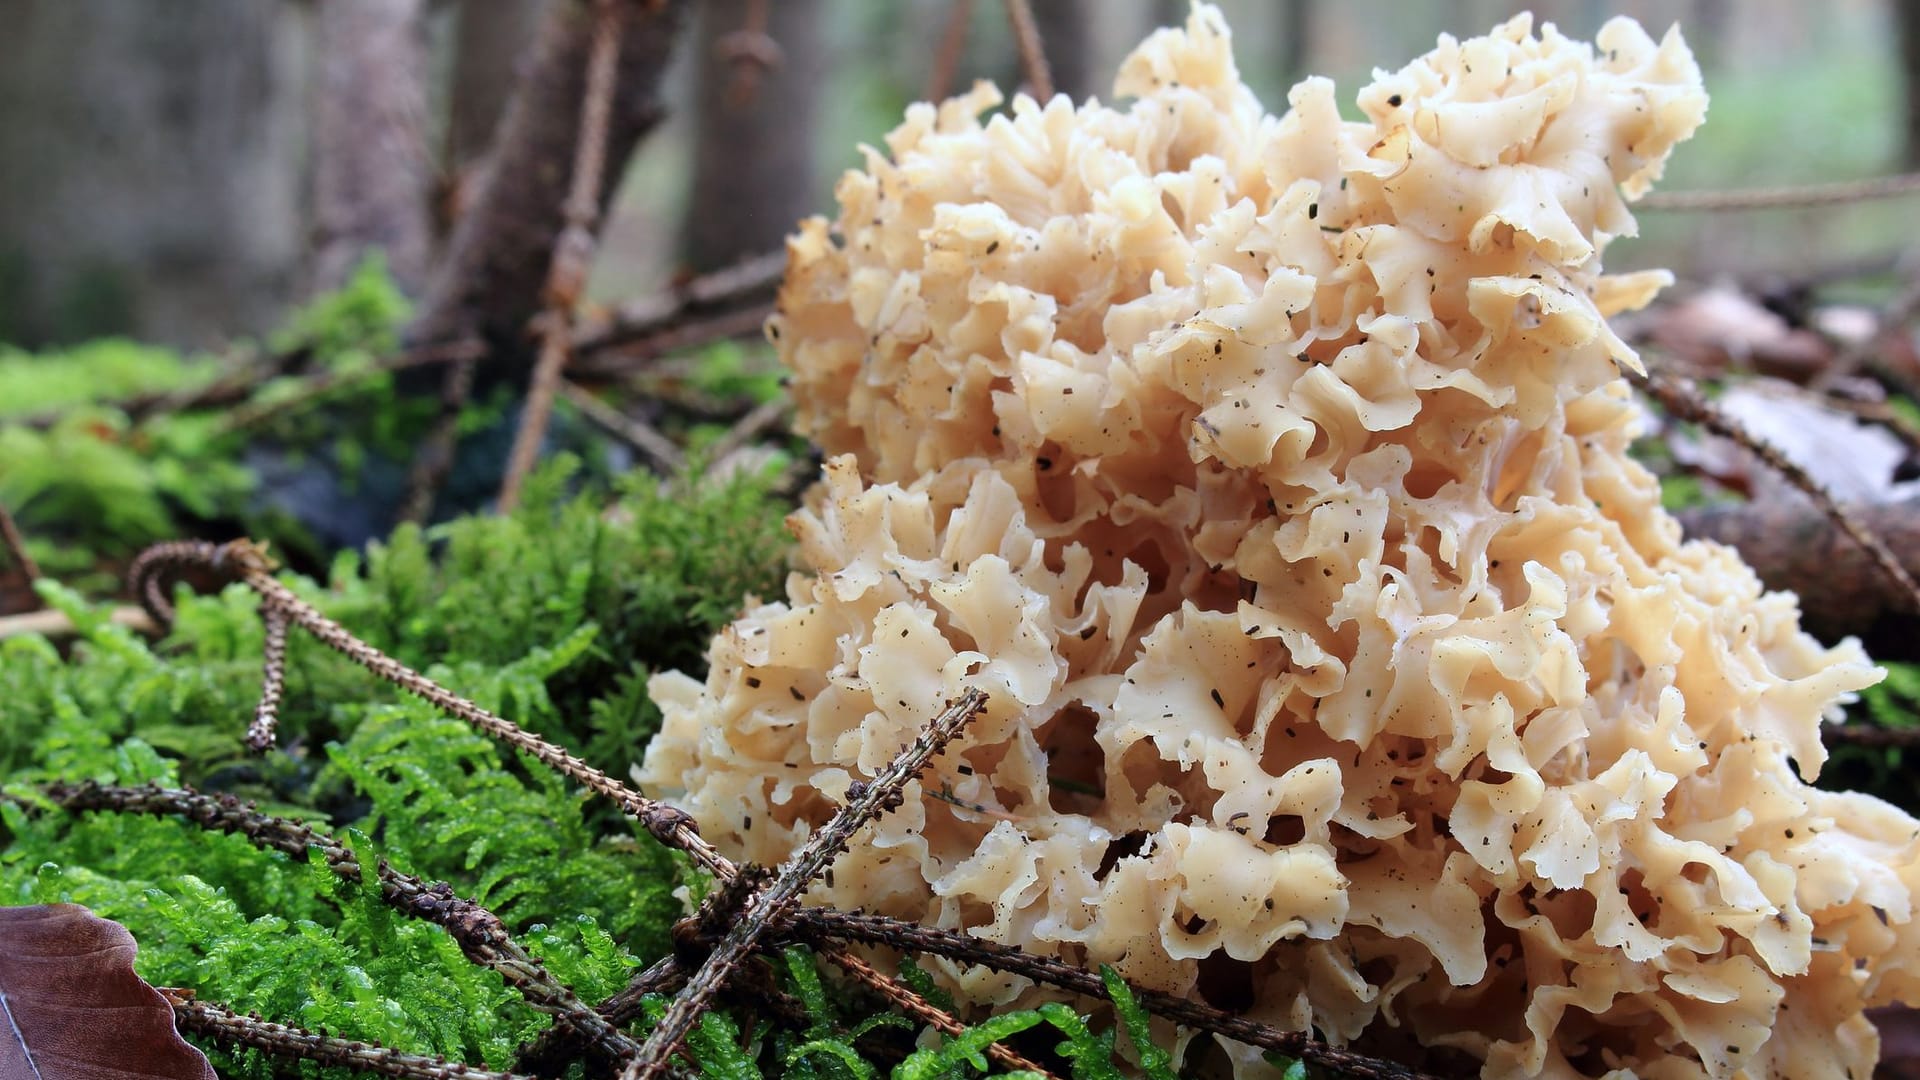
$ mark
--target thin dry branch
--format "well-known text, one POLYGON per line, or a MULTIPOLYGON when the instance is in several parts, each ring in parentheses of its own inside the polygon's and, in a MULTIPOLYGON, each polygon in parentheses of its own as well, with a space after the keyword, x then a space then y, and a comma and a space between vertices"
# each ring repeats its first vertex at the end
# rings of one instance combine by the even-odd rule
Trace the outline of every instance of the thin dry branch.
POLYGON ((290 620, 328 646, 383 679, 579 783, 635 817, 657 838, 686 852, 710 872, 725 879, 734 876, 734 865, 699 835, 689 814, 645 797, 559 747, 476 705, 370 646, 296 596, 272 576, 270 562, 256 544, 244 540, 218 545, 202 541, 181 541, 154 545, 137 557, 129 575, 134 589, 158 622, 170 623, 173 611, 161 585, 170 571, 193 566, 241 580, 260 595, 264 607, 282 609, 290 620))
POLYGON ((649 459, 656 471, 665 474, 677 473, 685 464, 685 456, 679 447, 657 429, 640 418, 629 415, 604 403, 591 392, 571 381, 561 380, 559 393, 575 410, 601 430, 649 459))
POLYGON ((1055 93, 1050 69, 1029 0, 1005 0, 1005 6, 1010 24, 1018 49, 1024 80, 1034 97, 1042 102, 1050 101, 1055 93))
MULTIPOLYGON (((875 968, 846 948, 829 944, 817 947, 820 956, 876 990, 890 1005, 949 1036, 958 1035, 965 1031, 965 1025, 903 984, 875 968)), ((1030 1072, 1051 1080, 1055 1074, 998 1042, 987 1051, 1002 1070, 1030 1072)))
POLYGON ((1821 510, 1870 556, 1879 570, 1915 604, 1920 604, 1920 586, 1880 538, 1832 496, 1818 481, 1772 446, 1754 436, 1732 418, 1708 401, 1691 381, 1654 371, 1644 377, 1628 372, 1629 381, 1658 400, 1668 413, 1680 421, 1695 423, 1713 433, 1738 443, 1808 496, 1821 510))
POLYGON ((284 687, 288 618, 284 611, 278 608, 269 608, 263 611, 264 630, 262 690, 255 714, 246 737, 246 745, 257 754, 273 748, 280 704, 284 687))
POLYGON ((583 381, 599 381, 634 374, 664 355, 695 348, 719 341, 758 336, 773 307, 770 303, 706 316, 693 317, 665 326, 647 336, 630 339, 618 346, 603 349, 570 367, 571 375, 583 381))
POLYGON ((1853 723, 1823 729, 1824 741, 1830 745, 1845 745, 1872 748, 1892 748, 1909 749, 1920 748, 1920 727, 1890 728, 1875 724, 1853 723))
MULTIPOLYGON (((1101 976, 1064 963, 959 932, 929 928, 881 916, 816 908, 801 908, 792 914, 792 934, 802 940, 824 939, 884 945, 909 952, 937 955, 1029 979, 1088 997, 1110 999, 1101 976)), ((1135 988, 1133 994, 1146 1011, 1187 1026, 1222 1035, 1259 1048, 1286 1054, 1361 1080, 1436 1080, 1408 1067, 1328 1045, 1302 1032, 1285 1031, 1172 994, 1135 988)))
POLYGON ((713 477, 726 459, 775 425, 791 407, 791 403, 783 394, 755 407, 743 416, 709 447, 709 478, 713 477))
MULTIPOLYGON (((671 954, 633 975, 626 986, 598 1005, 594 1010, 610 1024, 622 1027, 642 1016, 642 999, 651 994, 669 991, 683 982, 687 973, 676 957, 671 954)), ((532 1074, 561 1074, 578 1056, 580 1033, 565 1025, 551 1025, 532 1041, 520 1048, 514 1063, 516 1068, 532 1074)))
POLYGON ((855 832, 882 812, 896 808, 903 798, 902 788, 972 720, 986 708, 986 694, 971 688, 957 701, 949 704, 872 782, 856 782, 847 790, 848 801, 825 826, 813 833, 798 851, 784 863, 775 881, 754 893, 731 928, 677 996, 642 1048, 641 1054, 624 1069, 621 1080, 657 1080, 714 993, 729 979, 737 965, 747 956, 826 866, 839 855, 855 832))
POLYGON ((43 576, 40 569, 26 548, 24 538, 20 532, 14 519, 4 504, 0 504, 0 539, 4 544, 11 558, 30 580, 36 580, 43 576))
POLYGON ((936 102, 943 101, 951 92, 958 74, 961 57, 965 49, 972 12, 972 0, 951 0, 947 19, 943 28, 929 77, 925 99, 936 102))
MULTIPOLYGON (((626 1061, 638 1048, 633 1039, 583 1003, 514 940, 498 917, 477 903, 458 896, 444 883, 427 884, 417 877, 395 870, 381 860, 374 869, 383 900, 401 913, 443 927, 471 962, 496 971, 534 1007, 579 1030, 587 1047, 607 1061, 626 1061)), ((103 811, 183 818, 205 829, 241 836, 254 846, 303 859, 316 850, 334 873, 352 884, 362 881, 363 868, 354 853, 335 839, 304 824, 261 813, 230 795, 211 796, 177 788, 108 786, 87 783, 77 785, 57 783, 45 789, 49 798, 70 812, 103 811)))
POLYGON ((499 512, 508 513, 517 505, 521 488, 536 461, 548 424, 562 372, 570 356, 572 335, 571 314, 583 290, 596 246, 594 228, 598 220, 616 70, 625 26, 625 0, 598 0, 569 191, 564 208, 563 226, 556 238, 544 291, 545 309, 538 321, 540 350, 497 500, 499 512))
POLYGON ((532 1080, 526 1074, 494 1071, 434 1056, 413 1054, 374 1044, 335 1037, 236 1013, 221 1006, 197 1000, 181 991, 163 987, 162 992, 174 1009, 176 1026, 183 1032, 194 1034, 228 1045, 249 1047, 277 1057, 312 1061, 320 1065, 341 1066, 357 1072, 422 1080, 532 1080))
POLYGON ((695 277, 662 294, 621 306, 609 317, 579 327, 573 342, 574 353, 582 355, 652 338, 681 325, 707 317, 749 309, 763 313, 769 309, 786 264, 785 251, 773 251, 745 259, 730 267, 695 277))
MULTIPOLYGON (((305 378, 287 393, 264 402, 244 401, 221 420, 219 434, 229 434, 244 431, 286 414, 314 405, 336 391, 383 376, 423 367, 478 360, 484 348, 476 338, 446 343, 405 349, 365 367, 342 371, 327 370, 305 378)), ((279 374, 278 366, 262 368, 250 381, 232 383, 234 389, 250 394, 279 374)), ((200 407, 205 402, 189 399, 185 407, 200 407)))
POLYGON ((1725 211, 1821 207, 1898 197, 1920 192, 1920 171, 1863 180, 1739 190, 1652 192, 1637 201, 1639 208, 1663 211, 1725 211))

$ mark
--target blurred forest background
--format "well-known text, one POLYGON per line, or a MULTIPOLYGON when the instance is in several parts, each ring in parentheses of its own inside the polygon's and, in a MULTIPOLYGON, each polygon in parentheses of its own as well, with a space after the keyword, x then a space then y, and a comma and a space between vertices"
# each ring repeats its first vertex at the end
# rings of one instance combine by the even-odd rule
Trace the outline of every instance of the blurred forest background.
MULTIPOLYGON (((541 0, 0 0, 0 274, 0 340, 31 349, 112 334, 201 349, 278 326, 293 303, 343 279, 367 233, 327 180, 369 154, 387 203, 418 197, 417 220, 389 222, 388 260, 402 286, 416 290, 456 217, 537 29, 541 0)), ((728 43, 757 17, 752 0, 701 3, 695 31, 676 47, 662 89, 668 120, 623 170, 592 284, 594 298, 620 300, 776 245, 797 215, 828 207, 833 178, 938 80, 958 89, 975 77, 1018 84, 1018 58, 999 3, 974 2, 959 55, 942 56, 955 6, 947 0, 773 0, 767 33, 780 58, 745 109, 730 108, 728 43)), ((1288 85, 1306 72, 1335 76, 1348 100, 1375 64, 1395 65, 1430 47, 1437 33, 1473 34, 1524 8, 1579 37, 1613 14, 1634 15, 1656 31, 1678 20, 1702 60, 1714 106, 1705 131, 1679 153, 1664 189, 1738 187, 1883 175, 1915 160, 1916 0, 1689 0, 1547 0, 1529 5, 1499 0, 1224 0, 1242 67, 1270 110, 1282 110, 1288 85)), ((1806 273, 1810 264, 1891 257, 1920 203, 1896 201, 1722 215, 1677 212, 1646 220, 1649 239, 1621 244, 1613 264, 1673 266, 1684 279, 1806 273)), ((1150 26, 1183 17, 1186 0, 1037 0, 1033 5, 1057 85, 1077 98, 1108 95, 1114 64, 1150 26)))

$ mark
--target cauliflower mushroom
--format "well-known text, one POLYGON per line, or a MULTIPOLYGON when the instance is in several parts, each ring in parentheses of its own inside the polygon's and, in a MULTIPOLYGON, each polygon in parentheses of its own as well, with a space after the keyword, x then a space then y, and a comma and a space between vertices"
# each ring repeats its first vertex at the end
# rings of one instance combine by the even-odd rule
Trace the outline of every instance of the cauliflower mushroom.
MULTIPOLYGON (((839 219, 802 222, 769 336, 792 371, 800 425, 832 458, 793 524, 806 570, 715 638, 705 683, 671 672, 651 683, 666 718, 640 769, 735 857, 775 864, 964 687, 986 690, 990 708, 812 895, 1119 970, 1136 984, 1228 1002, 1262 1020, 1365 1046, 1449 1046, 1482 1062, 1485 1077, 1865 1077, 1878 1053, 1866 1006, 1918 996, 1920 825, 1879 800, 1809 787, 1825 756, 1818 729, 1840 700, 1879 677, 1854 641, 1827 649, 1800 630, 1794 596, 1766 592, 1730 548, 1684 540, 1627 448, 1643 420, 1618 371, 1639 361, 1605 321, 1652 298, 1665 274, 1604 275, 1600 253, 1635 226, 1628 207, 1706 114, 1698 70, 1681 37, 1610 21, 1590 47, 1519 16, 1486 36, 1439 46, 1359 93, 1363 121, 1342 121, 1328 80, 1304 80, 1276 119, 1239 80, 1222 15, 1197 3, 1184 29, 1157 31, 1123 64, 1114 89, 1125 107, 1002 97, 986 84, 941 105, 922 104, 838 186, 839 219)), ((1043 992, 1016 978, 944 964, 939 977, 978 1006, 1025 1004, 1043 992)), ((1262 1069, 1256 1054, 1228 1044, 1237 1072, 1262 1069)))

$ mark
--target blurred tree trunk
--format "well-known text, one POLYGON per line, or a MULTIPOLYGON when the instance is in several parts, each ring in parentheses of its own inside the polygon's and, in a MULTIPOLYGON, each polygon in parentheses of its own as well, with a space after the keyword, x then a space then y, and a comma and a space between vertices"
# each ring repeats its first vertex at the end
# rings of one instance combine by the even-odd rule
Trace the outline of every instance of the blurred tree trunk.
POLYGON ((1065 94, 1078 104, 1095 93, 1093 64, 1096 59, 1092 23, 1094 0, 1032 0, 1032 8, 1056 92, 1065 94))
POLYGON ((1289 87, 1307 75, 1313 59, 1311 51, 1313 28, 1316 22, 1315 0, 1283 0, 1281 35, 1279 54, 1283 85, 1289 87))
POLYGON ((430 206, 434 170, 427 144, 427 77, 423 0, 324 0, 318 11, 320 81, 315 102, 313 287, 318 291, 340 287, 372 250, 382 251, 391 274, 406 293, 417 296, 427 273, 431 247, 430 206))
POLYGON ((1894 0, 1894 14, 1897 24, 1900 53, 1900 67, 1904 84, 1904 160, 1907 168, 1920 168, 1920 0, 1894 0))
POLYGON ((254 0, 198 0, 192 3, 75 3, 70 0, 0 0, 0 284, 0 339, 36 344, 114 332, 201 347, 272 326, 289 298, 303 259, 301 146, 305 105, 297 7, 254 0))
POLYGON ((799 218, 814 210, 815 136, 820 92, 826 77, 821 22, 822 0, 711 0, 702 7, 696 36, 695 172, 683 237, 683 263, 694 273, 716 270, 751 255, 777 248, 799 218))
POLYGON ((543 0, 489 0, 485 5, 469 2, 456 11, 446 151, 446 170, 457 178, 484 156, 523 68, 538 26, 543 0))

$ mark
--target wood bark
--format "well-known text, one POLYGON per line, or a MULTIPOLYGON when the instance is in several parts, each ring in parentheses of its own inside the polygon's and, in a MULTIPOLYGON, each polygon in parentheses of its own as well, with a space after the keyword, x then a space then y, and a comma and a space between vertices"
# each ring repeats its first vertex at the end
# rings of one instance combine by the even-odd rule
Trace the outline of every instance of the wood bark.
MULTIPOLYGON (((1891 584, 1867 554, 1818 509, 1803 499, 1748 503, 1691 508, 1678 514, 1688 537, 1713 539, 1733 545, 1769 588, 1791 590, 1798 594, 1806 625, 1825 638, 1867 633, 1882 618, 1910 622, 1917 613, 1905 593, 1891 584)), ((1894 504, 1849 507, 1901 560, 1911 573, 1920 573, 1920 499, 1894 504)))
POLYGON ((425 281, 430 257, 433 166, 427 146, 427 74, 423 0, 329 0, 318 7, 320 76, 314 112, 314 290, 339 288, 368 255, 378 250, 403 291, 416 296, 425 281))
POLYGON ((815 135, 821 92, 826 80, 821 0, 712 0, 703 6, 695 39, 697 76, 695 169, 682 243, 684 267, 696 274, 720 270, 748 257, 779 248, 798 220, 815 209, 815 135))
MULTIPOLYGON (((415 344, 478 338, 489 350, 482 365, 483 382, 502 377, 524 378, 534 351, 528 323, 543 307, 542 291, 555 243, 561 233, 594 20, 592 6, 584 0, 552 0, 537 36, 528 70, 503 118, 472 208, 457 223, 446 255, 407 338, 415 344)), ((635 22, 623 39, 607 143, 608 193, 612 192, 638 140, 662 118, 661 81, 687 0, 620 0, 636 5, 635 22)))
POLYGON ((448 171, 458 174, 479 161, 490 148, 513 91, 528 64, 544 7, 543 0, 489 0, 485 3, 465 3, 456 13, 445 160, 448 171))
POLYGON ((252 0, 197 0, 191 3, 75 3, 70 0, 0 0, 0 294, 0 340, 31 346, 114 333, 201 348, 270 329, 278 322, 304 269, 302 138, 306 105, 301 13, 296 6, 252 0))

